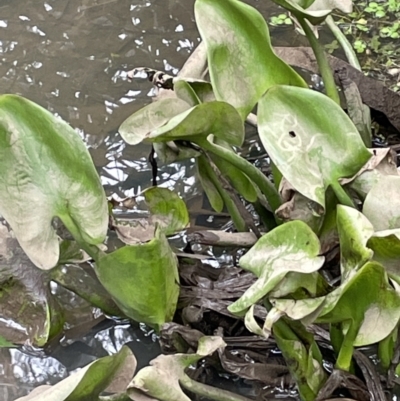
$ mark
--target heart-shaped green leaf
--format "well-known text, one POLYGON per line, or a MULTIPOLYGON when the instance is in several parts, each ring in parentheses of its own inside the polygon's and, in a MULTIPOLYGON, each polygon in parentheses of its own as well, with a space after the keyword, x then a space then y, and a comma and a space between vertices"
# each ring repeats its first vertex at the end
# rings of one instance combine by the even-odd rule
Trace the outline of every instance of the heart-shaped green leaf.
POLYGON ((113 298, 122 311, 133 320, 146 323, 158 329, 164 323, 171 320, 175 312, 179 291, 179 277, 177 267, 178 263, 175 255, 172 251, 165 236, 158 228, 152 241, 144 244, 125 246, 109 254, 103 254, 96 263, 96 272, 100 281, 113 298))
POLYGON ((142 191, 147 205, 151 214, 152 222, 158 222, 159 226, 167 236, 174 234, 178 231, 185 229, 189 223, 189 214, 185 202, 175 192, 166 188, 152 187, 142 191))
POLYGON ((247 117, 264 92, 273 85, 278 84, 294 85, 307 87, 303 79, 289 66, 276 56, 272 48, 267 24, 262 15, 254 8, 240 1, 234 0, 197 0, 195 4, 195 13, 197 25, 201 36, 206 45, 211 82, 217 99, 231 103, 239 112, 243 120, 247 117))
POLYGON ((52 221, 55 216, 59 217, 74 235, 79 236, 81 241, 91 244, 99 244, 105 239, 108 223, 108 212, 105 194, 87 149, 77 133, 67 124, 44 109, 30 101, 21 97, 12 95, 2 95, 0 101, 0 212, 11 226, 21 246, 36 266, 46 270, 56 266, 59 254, 59 245, 57 236, 52 226, 52 221))
POLYGON ((97 400, 101 392, 107 388, 113 381, 118 379, 121 372, 126 371, 130 372, 132 377, 137 365, 136 360, 129 347, 125 346, 116 354, 104 357, 93 362, 53 386, 43 386, 43 389, 39 387, 31 394, 27 396, 19 398, 15 401, 78 401, 97 400))
POLYGON ((348 321, 353 321, 356 336, 353 344, 356 346, 363 346, 378 342, 389 335, 397 324, 400 318, 400 296, 388 283, 387 277, 384 268, 379 264, 375 262, 368 262, 353 276, 345 283, 326 297, 324 306, 317 320, 315 321, 322 323, 332 323, 348 321))
POLYGON ((247 309, 275 288, 289 272, 310 273, 317 271, 324 264, 324 257, 319 256, 320 246, 317 236, 314 233, 306 224, 300 221, 293 221, 281 225, 260 238, 254 246, 241 258, 239 262, 242 267, 256 275, 258 279, 237 301, 228 307, 228 310, 233 313, 241 313, 247 309))
POLYGON ((258 119, 260 138, 267 152, 282 174, 298 192, 325 207, 325 192, 328 186, 332 187, 339 199, 343 199, 343 191, 338 182, 339 178, 352 176, 364 165, 371 155, 365 146, 356 128, 349 118, 337 104, 326 96, 320 93, 306 89, 288 86, 275 86, 268 90, 259 103, 258 112, 258 119), (345 145, 346 151, 342 150, 345 145))
POLYGON ((118 130, 124 141, 131 145, 136 145, 147 139, 148 136, 151 131, 162 126, 172 118, 189 109, 190 105, 183 100, 176 98, 166 98, 152 103, 139 110, 126 119, 121 125, 118 130))
POLYGON ((207 137, 210 133, 232 145, 241 146, 244 139, 244 125, 236 109, 228 103, 219 101, 210 102, 199 104, 172 118, 164 125, 151 131, 146 137, 151 141, 156 142, 160 142, 180 140, 192 140, 195 142, 195 136, 207 137))

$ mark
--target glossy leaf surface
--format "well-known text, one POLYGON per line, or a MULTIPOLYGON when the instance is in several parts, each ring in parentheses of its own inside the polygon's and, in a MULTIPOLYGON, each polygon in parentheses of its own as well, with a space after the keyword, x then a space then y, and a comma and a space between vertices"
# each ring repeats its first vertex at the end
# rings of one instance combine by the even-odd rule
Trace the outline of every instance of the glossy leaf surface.
POLYGON ((258 279, 236 302, 229 306, 229 311, 233 313, 241 313, 247 309, 275 288, 289 272, 310 273, 317 271, 323 264, 324 257, 319 256, 320 246, 317 236, 313 232, 306 224, 300 221, 295 221, 283 224, 261 237, 257 242, 239 261, 240 266, 256 275, 258 279))
POLYGON ((369 159, 371 155, 363 143, 355 126, 341 108, 325 95, 306 89, 287 86, 276 86, 267 91, 259 103, 258 114, 259 131, 261 140, 267 152, 283 175, 298 192, 325 207, 325 191, 330 184, 336 193, 338 189, 338 178, 353 176, 369 159), (345 143, 346 151, 342 150, 345 143))
POLYGON ((109 254, 100 257, 96 266, 96 272, 100 281, 113 298, 122 311, 129 317, 136 321, 146 323, 158 329, 163 323, 172 320, 176 307, 179 291, 179 279, 177 267, 178 263, 175 255, 172 251, 164 234, 158 229, 155 234, 155 238, 149 242, 144 244, 125 246, 109 254))
POLYGON ((69 125, 34 103, 21 97, 12 95, 2 95, 0 101, 0 212, 11 226, 21 246, 36 266, 46 270, 54 267, 58 261, 59 247, 57 236, 51 224, 54 217, 58 216, 68 228, 72 227, 86 243, 97 244, 103 241, 107 232, 108 218, 107 204, 103 188, 86 147, 79 136, 69 125))
POLYGON ((195 13, 197 25, 201 36, 206 45, 211 82, 217 99, 231 103, 239 112, 243 120, 247 117, 264 92, 273 85, 278 84, 296 85, 306 87, 304 80, 289 66, 276 56, 272 48, 267 24, 262 15, 254 8, 240 1, 234 0, 197 0, 195 4, 195 13))

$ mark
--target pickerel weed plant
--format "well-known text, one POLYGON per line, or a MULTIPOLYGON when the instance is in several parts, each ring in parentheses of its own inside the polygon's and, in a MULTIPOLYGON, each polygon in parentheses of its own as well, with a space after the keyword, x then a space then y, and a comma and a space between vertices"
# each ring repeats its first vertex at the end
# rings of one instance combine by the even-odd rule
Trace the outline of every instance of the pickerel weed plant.
MULTIPOLYGON (((240 298, 229 306, 229 312, 244 317, 247 329, 265 338, 272 333, 297 383, 300 397, 307 401, 315 399, 328 378, 318 344, 307 328, 312 324, 327 324, 330 328, 331 343, 336 353, 335 368, 351 372, 354 347, 378 344, 380 361, 384 369, 389 369, 400 319, 400 178, 388 155, 369 148, 370 140, 361 136, 354 123, 341 107, 337 89, 323 51, 311 27, 324 21, 335 7, 350 13, 351 2, 281 0, 276 2, 297 18, 315 53, 326 88, 326 95, 311 90, 301 76, 273 53, 266 20, 257 10, 238 0, 195 0, 196 22, 207 53, 209 82, 197 77, 173 79, 174 98, 161 99, 139 110, 122 123, 119 133, 131 146, 145 141, 153 145, 159 159, 170 162, 185 157, 194 157, 200 180, 214 210, 228 209, 238 230, 243 231, 249 228, 220 178, 224 177, 246 202, 253 203, 268 231, 239 261, 241 267, 253 273, 257 279, 240 298), (273 182, 237 152, 244 140, 244 123, 256 105, 259 137, 271 161, 273 182), (334 286, 320 273, 325 265, 325 256, 339 242, 341 281, 334 286), (254 307, 261 303, 269 312, 261 328, 253 316, 254 307), (291 188, 292 198, 284 199, 284 188, 291 188)), ((158 328, 173 318, 179 293, 178 260, 168 244, 167 236, 186 227, 189 217, 182 199, 166 189, 149 188, 144 194, 152 216, 146 232, 148 242, 127 245, 108 254, 98 246, 106 239, 109 218, 106 197, 86 149, 76 132, 66 124, 30 101, 13 95, 2 95, 0 101, 0 212, 12 229, 21 247, 36 266, 49 271, 50 278, 63 284, 62 268, 71 258, 71 242, 60 242, 52 223, 55 216, 63 223, 76 242, 75 247, 83 250, 94 260, 97 277, 115 303, 105 305, 85 294, 95 304, 158 328)), ((212 345, 189 356, 179 354, 169 359, 157 359, 153 366, 140 371, 129 387, 128 396, 144 391, 148 396, 161 400, 188 400, 180 385, 206 396, 215 396, 198 388, 183 372, 184 368, 223 345, 220 339, 210 338, 204 341, 212 345), (172 373, 174 384, 166 391, 162 372, 166 365, 172 373)), ((13 239, 8 229, 1 231, 5 241, 13 239)), ((51 330, 41 335, 48 339, 51 330)))

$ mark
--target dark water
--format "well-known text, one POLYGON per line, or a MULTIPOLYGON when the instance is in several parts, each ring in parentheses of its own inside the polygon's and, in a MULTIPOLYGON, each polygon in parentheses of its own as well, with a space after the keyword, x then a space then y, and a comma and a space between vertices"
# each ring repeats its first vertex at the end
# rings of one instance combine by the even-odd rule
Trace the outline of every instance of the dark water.
MULTIPOLYGON (((76 128, 88 146, 108 194, 116 194, 123 197, 136 195, 151 184, 151 171, 147 161, 149 147, 144 145, 133 147, 126 145, 117 134, 117 128, 126 117, 151 101, 154 92, 147 81, 127 82, 127 71, 137 66, 145 66, 175 74, 199 42, 199 37, 194 21, 192 0, 0 0, 0 93, 17 93, 34 101, 63 118, 76 128)), ((11 401, 27 393, 35 386, 48 383, 53 384, 68 375, 72 371, 102 356, 118 351, 124 343, 130 342, 139 359, 139 364, 145 364, 159 352, 152 334, 143 328, 123 324, 103 324, 75 339, 65 340, 62 347, 56 347, 50 356, 36 350, 0 349, 0 401, 11 401)), ((177 190, 190 203, 197 204, 201 193, 195 181, 192 165, 188 163, 161 167, 160 184, 177 190)), ((278 12, 269 1, 249 1, 265 13, 278 12)), ((84 320, 95 318, 95 312, 84 306, 74 318, 84 320)), ((281 45, 286 31, 291 36, 291 28, 279 30, 281 45)), ((80 303, 70 295, 69 303, 80 303)))

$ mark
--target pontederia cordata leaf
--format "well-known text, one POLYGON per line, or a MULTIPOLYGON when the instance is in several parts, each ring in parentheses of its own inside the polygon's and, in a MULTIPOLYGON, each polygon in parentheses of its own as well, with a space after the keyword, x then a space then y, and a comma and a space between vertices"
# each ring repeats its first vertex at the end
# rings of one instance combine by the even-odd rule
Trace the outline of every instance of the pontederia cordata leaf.
POLYGON ((90 244, 99 244, 104 240, 108 225, 108 214, 107 203, 104 191, 87 149, 78 134, 66 123, 31 101, 15 95, 1 95, 0 103, 0 212, 11 226, 21 246, 36 266, 48 270, 57 264, 59 253, 59 242, 52 225, 53 218, 58 216, 77 239, 90 244))

